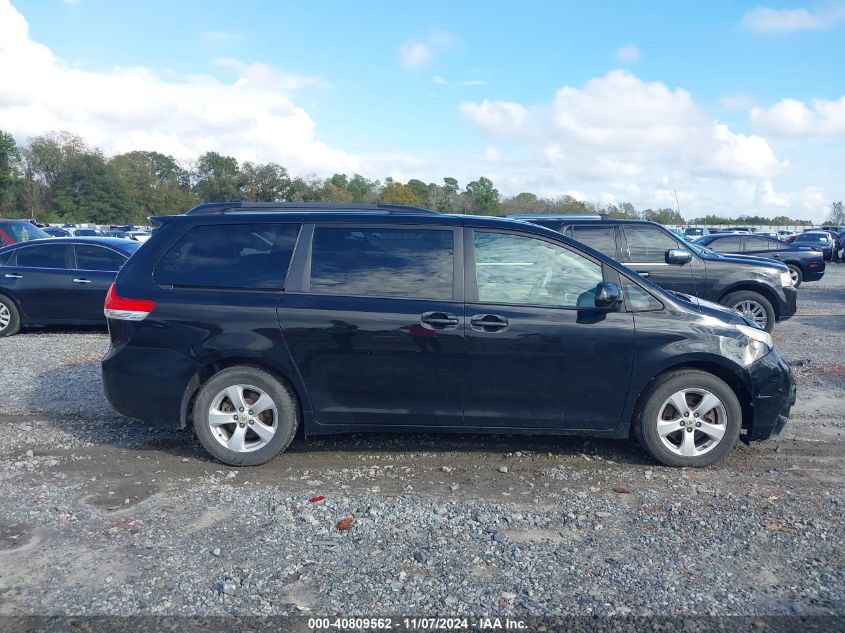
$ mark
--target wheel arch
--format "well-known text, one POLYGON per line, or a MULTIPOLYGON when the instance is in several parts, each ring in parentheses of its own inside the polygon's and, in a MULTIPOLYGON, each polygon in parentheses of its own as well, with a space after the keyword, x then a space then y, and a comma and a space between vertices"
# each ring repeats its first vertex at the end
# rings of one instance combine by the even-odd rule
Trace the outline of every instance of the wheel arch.
POLYGON ((302 423, 299 428, 304 428, 306 404, 308 400, 303 388, 297 380, 275 366, 256 358, 246 357, 229 357, 212 361, 201 367, 190 380, 183 394, 180 409, 180 428, 186 428, 193 425, 193 404, 200 389, 209 379, 222 370, 240 366, 254 368, 265 372, 288 386, 296 397, 296 404, 302 423))
POLYGON ((0 295, 9 300, 13 303, 18 313, 18 316, 20 320, 20 325, 26 325, 25 314, 20 303, 14 295, 8 292, 8 290, 4 288, 0 288, 0 295))
POLYGON ((718 302, 721 304, 725 297, 735 292, 745 291, 759 294, 765 297, 771 305, 774 311, 776 319, 780 319, 780 311, 778 298, 774 290, 764 284, 751 282, 739 282, 727 288, 720 297, 718 302))

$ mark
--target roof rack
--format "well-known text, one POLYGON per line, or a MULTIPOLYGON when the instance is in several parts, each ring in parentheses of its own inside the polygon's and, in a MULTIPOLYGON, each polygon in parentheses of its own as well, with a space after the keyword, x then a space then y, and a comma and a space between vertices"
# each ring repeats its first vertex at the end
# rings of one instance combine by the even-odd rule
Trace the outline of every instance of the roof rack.
POLYGON ((523 214, 509 214, 504 217, 517 220, 542 219, 549 219, 580 220, 585 219, 596 220, 605 219, 605 214, 598 213, 592 214, 585 214, 567 213, 545 213, 523 214))
POLYGON ((401 214, 435 214, 439 212, 428 209, 410 206, 386 204, 336 203, 310 202, 251 202, 234 201, 230 202, 216 202, 197 205, 184 214, 189 215, 218 214, 233 212, 266 212, 281 211, 285 212, 308 211, 314 212, 373 211, 401 214))

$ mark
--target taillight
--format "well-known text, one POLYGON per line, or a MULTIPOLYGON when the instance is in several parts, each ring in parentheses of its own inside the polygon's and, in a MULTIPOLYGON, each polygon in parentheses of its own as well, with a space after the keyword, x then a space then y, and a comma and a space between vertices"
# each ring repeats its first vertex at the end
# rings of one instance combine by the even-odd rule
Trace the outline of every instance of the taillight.
POLYGON ((120 297, 117 293, 116 288, 116 284, 112 283, 109 289, 105 300, 104 309, 104 313, 107 318, 113 319, 133 321, 140 321, 146 318, 155 308, 155 302, 151 300, 133 299, 120 297))

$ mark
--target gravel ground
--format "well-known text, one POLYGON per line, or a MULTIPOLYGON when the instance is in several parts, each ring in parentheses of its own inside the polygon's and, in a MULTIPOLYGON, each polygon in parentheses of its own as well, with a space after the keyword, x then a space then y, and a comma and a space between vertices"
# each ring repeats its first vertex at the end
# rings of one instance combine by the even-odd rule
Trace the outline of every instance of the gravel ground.
POLYGON ((362 435, 296 441, 287 454, 258 468, 232 469, 210 460, 186 431, 152 428, 113 413, 101 392, 98 362, 108 345, 105 333, 38 330, 0 341, 0 422, 4 438, 0 453, 0 615, 55 614, 261 615, 265 614, 374 615, 421 614, 554 615, 683 615, 732 614, 845 615, 843 407, 845 400, 845 266, 830 265, 825 280, 801 287, 798 316, 775 327, 776 344, 796 371, 800 394, 790 423, 781 437, 749 447, 741 445, 717 467, 701 470, 662 468, 630 442, 576 438, 362 435))

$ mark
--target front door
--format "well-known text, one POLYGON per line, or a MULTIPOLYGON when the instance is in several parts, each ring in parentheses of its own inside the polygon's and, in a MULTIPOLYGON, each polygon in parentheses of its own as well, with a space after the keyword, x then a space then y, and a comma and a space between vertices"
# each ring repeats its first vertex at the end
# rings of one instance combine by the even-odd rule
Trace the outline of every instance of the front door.
POLYGON ((607 430, 618 427, 627 394, 633 359, 634 331, 632 314, 621 311, 604 312, 595 308, 594 289, 604 278, 601 263, 557 242, 519 233, 467 229, 465 242, 466 280, 466 303, 465 426, 607 430))
POLYGON ((433 426, 458 426, 462 423, 463 407, 461 383, 464 335, 459 229, 412 226, 315 225, 305 227, 297 252, 303 247, 313 229, 309 261, 303 264, 306 274, 299 287, 295 284, 284 293, 278 311, 282 332, 309 393, 318 423, 326 425, 433 426))
POLYGON ((668 251, 675 249, 688 249, 667 231, 654 224, 624 224, 624 238, 621 262, 639 274, 665 289, 693 295, 704 291, 705 266, 693 253, 691 261, 681 264, 667 262, 668 251))

